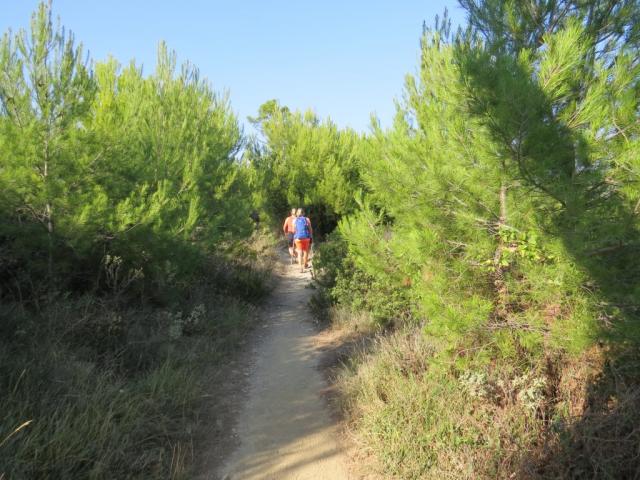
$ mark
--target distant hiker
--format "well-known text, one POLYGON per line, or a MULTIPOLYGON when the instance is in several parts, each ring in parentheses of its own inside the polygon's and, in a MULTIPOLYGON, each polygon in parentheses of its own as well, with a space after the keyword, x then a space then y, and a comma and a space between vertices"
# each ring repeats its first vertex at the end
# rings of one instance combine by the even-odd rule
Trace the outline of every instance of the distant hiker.
POLYGON ((304 268, 308 268, 308 262, 309 252, 313 234, 311 223, 309 219, 305 217, 303 209, 298 208, 296 212, 296 217, 294 225, 294 232, 295 246, 299 253, 298 258, 301 272, 304 272, 304 268))
POLYGON ((296 255, 294 241, 294 237, 296 214, 296 209, 292 208, 289 216, 285 220, 283 226, 283 231, 286 238, 289 252, 292 264, 294 263, 296 255))

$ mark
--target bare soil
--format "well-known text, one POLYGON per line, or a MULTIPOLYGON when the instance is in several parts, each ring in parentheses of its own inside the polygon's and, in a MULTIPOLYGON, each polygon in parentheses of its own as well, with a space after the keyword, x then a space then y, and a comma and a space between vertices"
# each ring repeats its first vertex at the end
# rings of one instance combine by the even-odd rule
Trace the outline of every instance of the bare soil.
POLYGON ((209 428, 196 453, 198 479, 224 480, 287 479, 341 480, 355 478, 348 470, 348 450, 339 429, 338 419, 330 413, 326 398, 327 384, 322 372, 327 345, 319 334, 308 306, 309 299, 312 294, 310 271, 300 273, 297 265, 289 265, 287 255, 280 256, 279 281, 264 312, 264 321, 247 342, 244 352, 230 365, 212 375, 212 391, 217 399, 210 407, 217 410, 210 416, 217 419, 209 428))

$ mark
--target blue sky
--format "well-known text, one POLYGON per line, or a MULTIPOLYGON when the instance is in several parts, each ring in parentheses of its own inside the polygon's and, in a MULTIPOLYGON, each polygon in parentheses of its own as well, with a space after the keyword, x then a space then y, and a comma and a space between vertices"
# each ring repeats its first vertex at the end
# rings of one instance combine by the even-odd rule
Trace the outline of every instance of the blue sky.
MULTIPOLYGON (((108 0, 53 0, 53 11, 98 62, 112 55, 123 64, 134 58, 147 74, 154 69, 157 44, 163 39, 178 55, 179 62, 187 60, 196 65, 217 91, 228 89, 233 109, 244 124, 248 115, 255 115, 260 104, 274 97, 292 110, 312 108, 321 118, 329 117, 341 127, 350 127, 360 131, 368 131, 371 113, 375 113, 384 125, 390 125, 394 110, 393 101, 401 96, 405 74, 416 72, 422 22, 432 25, 435 17, 447 7, 455 25, 464 22, 464 14, 453 0, 343 1, 265 0, 237 1, 191 0, 176 1, 108 0)), ((1 0, 0 30, 27 28, 31 13, 37 8, 38 0, 1 0)))

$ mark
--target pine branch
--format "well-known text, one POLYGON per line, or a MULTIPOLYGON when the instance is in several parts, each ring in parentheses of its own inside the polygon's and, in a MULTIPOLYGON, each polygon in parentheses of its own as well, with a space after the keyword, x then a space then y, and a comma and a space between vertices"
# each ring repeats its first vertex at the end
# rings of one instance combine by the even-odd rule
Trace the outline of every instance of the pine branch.
POLYGON ((640 242, 633 242, 625 243, 621 241, 615 244, 602 247, 585 252, 586 257, 591 257, 606 254, 612 253, 628 248, 640 248, 640 242))

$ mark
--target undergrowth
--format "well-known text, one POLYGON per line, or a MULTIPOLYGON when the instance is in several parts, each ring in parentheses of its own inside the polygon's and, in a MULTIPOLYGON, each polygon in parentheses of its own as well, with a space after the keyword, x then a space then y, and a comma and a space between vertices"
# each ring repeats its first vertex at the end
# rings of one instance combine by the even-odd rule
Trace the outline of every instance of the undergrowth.
POLYGON ((188 288, 179 290, 168 304, 122 302, 111 296, 98 297, 89 295, 61 299, 37 311, 26 309, 18 304, 4 305, 0 314, 0 411, 4 412, 0 432, 0 478, 17 479, 48 478, 189 478, 198 421, 207 387, 204 381, 206 373, 227 359, 257 319, 257 303, 268 292, 271 258, 267 253, 273 240, 255 235, 250 244, 233 247, 252 252, 247 256, 228 255, 231 260, 218 259, 203 267, 204 275, 188 288))
MULTIPOLYGON (((357 287, 345 289, 339 284, 346 278, 358 278, 357 267, 347 257, 347 252, 339 245, 323 244, 316 259, 318 292, 313 305, 333 327, 373 338, 359 351, 354 351, 336 378, 340 405, 361 454, 368 456, 372 471, 386 478, 406 479, 575 478, 637 478, 640 471, 636 447, 640 444, 640 414, 634 406, 639 398, 638 356, 632 346, 597 342, 581 349, 583 333, 575 328, 566 330, 567 339, 525 330, 553 321, 570 323, 577 315, 585 315, 579 288, 569 288, 580 272, 566 272, 562 292, 546 289, 545 276, 565 268, 561 262, 554 268, 529 268, 528 277, 505 277, 512 300, 507 306, 510 319, 520 318, 516 326, 497 329, 474 327, 452 342, 450 336, 436 334, 429 320, 412 314, 398 318, 397 311, 411 312, 411 305, 388 308, 402 294, 403 284, 394 287, 400 291, 383 310, 358 292, 357 287), (379 321, 385 312, 392 312, 385 321, 379 321), (361 303, 353 302, 358 295, 361 303)), ((459 316, 474 314, 462 303, 448 307, 459 316)), ((368 293, 384 296, 371 282, 368 293)))

